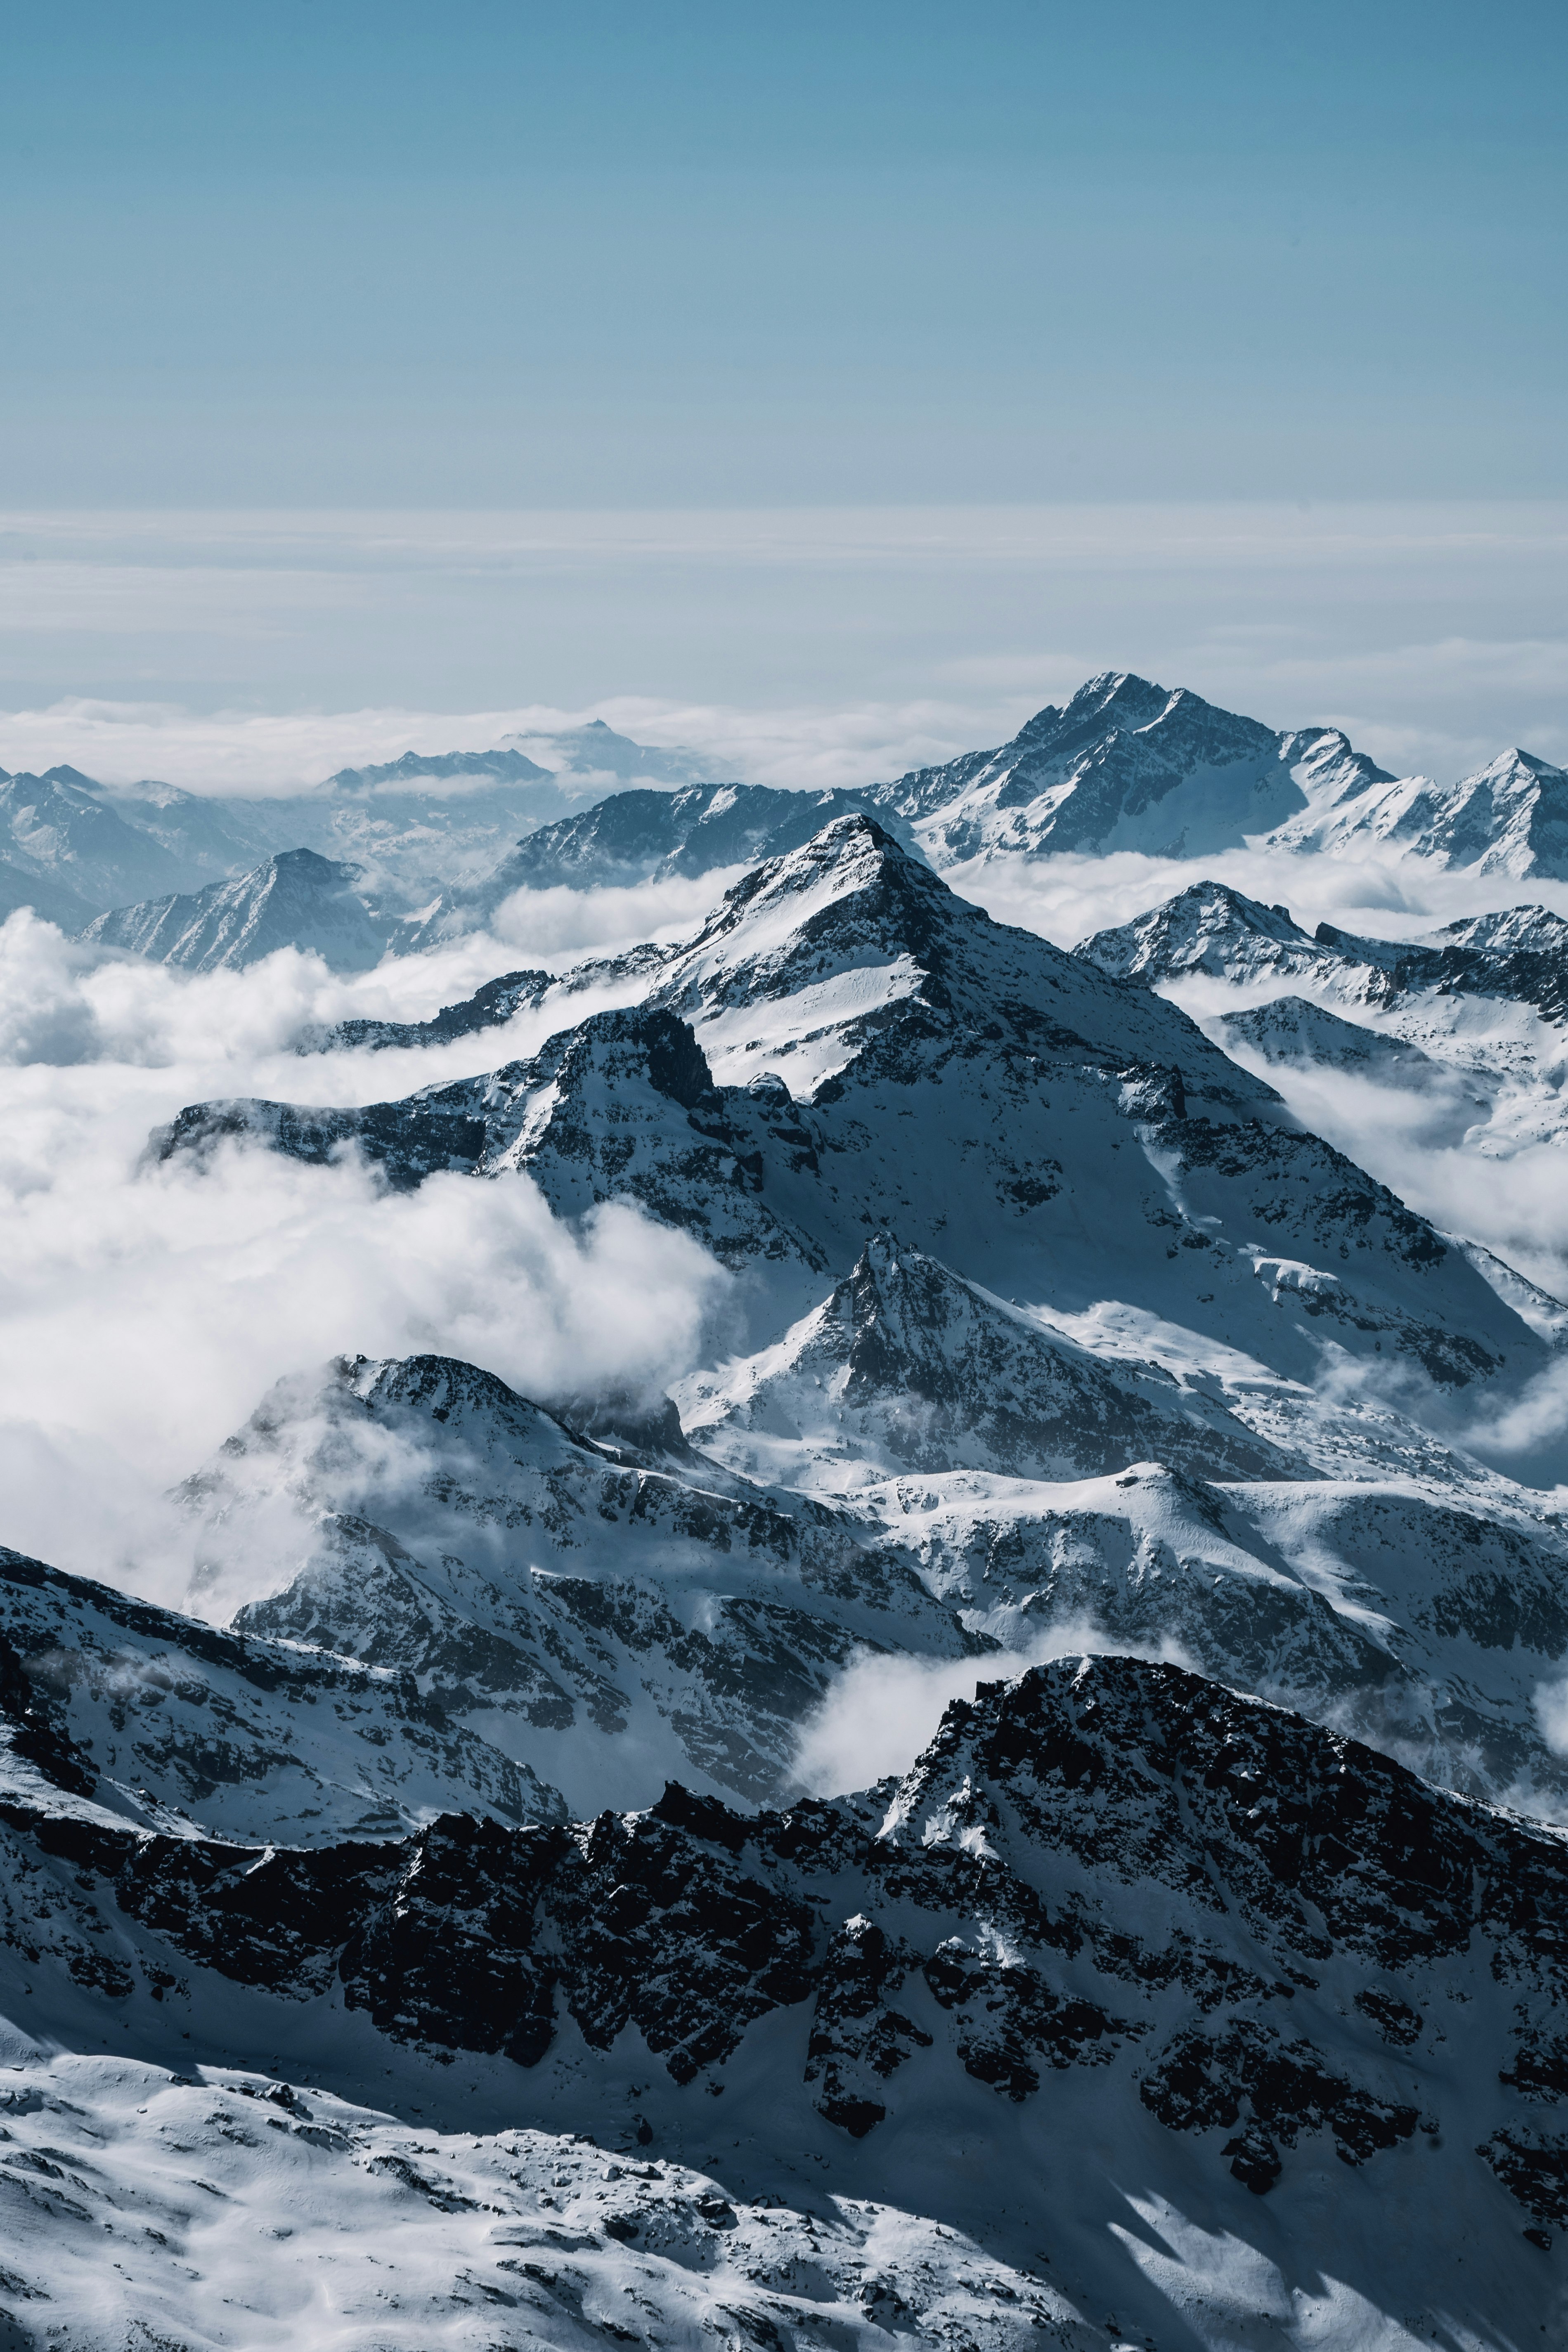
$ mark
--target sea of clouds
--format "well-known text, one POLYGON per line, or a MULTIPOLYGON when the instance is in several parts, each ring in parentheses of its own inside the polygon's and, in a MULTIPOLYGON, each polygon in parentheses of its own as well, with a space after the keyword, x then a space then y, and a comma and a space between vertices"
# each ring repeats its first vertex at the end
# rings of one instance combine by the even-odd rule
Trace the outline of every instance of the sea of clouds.
MULTIPOLYGON (((327 1170, 229 1146, 206 1169, 148 1163, 148 1136, 190 1101, 241 1096, 345 1104, 388 1098, 531 1052, 555 1023, 528 1013, 479 1042, 377 1054, 297 1053, 296 1045, 345 1016, 422 1018, 522 959, 504 930, 348 980, 289 949, 245 971, 191 975, 84 947, 24 911, 0 927, 0 1207, 7 1239, 0 1271, 0 1470, 7 1507, 2 1539, 82 1574, 140 1578, 163 1534, 157 1499, 245 1419, 273 1381, 340 1354, 449 1353, 483 1365, 533 1398, 658 1391, 691 1367, 722 1310, 728 1277, 697 1244, 618 1204, 568 1230, 526 1178, 494 1185, 438 1174, 412 1195, 393 1193, 352 1157, 327 1170)), ((692 885, 627 891, 537 894, 527 961, 545 964, 688 924, 692 885)), ((587 994, 573 1003, 577 1018, 597 1008, 587 994)))

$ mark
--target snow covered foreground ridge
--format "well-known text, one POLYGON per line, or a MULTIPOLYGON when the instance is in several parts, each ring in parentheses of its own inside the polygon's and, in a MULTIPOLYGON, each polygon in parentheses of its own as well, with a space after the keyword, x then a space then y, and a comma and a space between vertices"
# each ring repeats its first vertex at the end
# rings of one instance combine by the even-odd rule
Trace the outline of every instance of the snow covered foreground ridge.
POLYGON ((514 1828, 447 1815, 409 1842, 289 1850, 138 1832, 94 1794, 94 1767, 6 1662, 7 1940, 0 1951, 14 2082, 0 2178, 11 2211, 5 2287, 24 2328, 63 2312, 66 2342, 108 2346, 133 2315, 189 2340, 266 2344, 323 2294, 338 2342, 577 2345, 605 2326, 628 2339, 775 2343, 1176 2344, 1273 2340, 1517 2344, 1558 2323, 1555 2237, 1568 2212, 1568 2147, 1552 2120, 1564 2084, 1565 1853, 1561 1836, 1440 1793, 1369 1751, 1167 1665, 1067 1659, 953 1707, 910 1773, 864 1795, 745 1817, 672 1786, 651 1809, 574 1826, 514 1828), (320 2237, 322 2204, 376 2233, 380 2277, 320 2237), (539 2133, 587 2129, 619 2171, 568 2143, 494 2132, 522 2113, 539 2133), (217 2260, 250 2312, 216 2312, 202 2273, 217 2260), (258 2228, 305 2235, 261 2269, 244 2251, 258 2228), (399 2137, 376 2113, 389 2084, 426 2126, 399 2137), (74 2300, 102 2270, 106 2230, 121 2267, 86 2318, 74 2300), (419 2247, 461 2252, 437 2287, 419 2247))

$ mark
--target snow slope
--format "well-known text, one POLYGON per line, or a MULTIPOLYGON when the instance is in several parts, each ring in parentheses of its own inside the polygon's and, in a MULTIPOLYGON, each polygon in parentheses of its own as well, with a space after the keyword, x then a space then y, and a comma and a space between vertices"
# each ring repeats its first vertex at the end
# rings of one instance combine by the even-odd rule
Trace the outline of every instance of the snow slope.
POLYGON ((885 1231, 1005 1297, 1069 1314, 1117 1298, 1241 1349, 1292 1379, 1314 1374, 1327 1339, 1351 1356, 1396 1351, 1442 1384, 1529 1374, 1543 1361, 1541 1341, 1463 1256, 1339 1153, 1293 1126, 1270 1087, 1246 1075, 1176 1008, 966 904, 867 818, 850 815, 744 879, 690 943, 627 971, 644 1008, 599 1014, 563 1031, 526 1062, 394 1103, 342 1110, 239 1102, 189 1107, 154 1143, 159 1153, 203 1153, 226 1137, 249 1137, 310 1160, 358 1147, 404 1185, 447 1166, 493 1178, 525 1170, 564 1216, 619 1195, 695 1234, 745 1277, 757 1339, 773 1339, 856 1262, 868 1233, 885 1231))
POLYGON ((789 1788, 799 1727, 849 1656, 864 1649, 953 1660, 982 1648, 874 1525, 816 1501, 780 1496, 727 1473, 674 1440, 656 1466, 642 1451, 585 1440, 486 1372, 427 1356, 389 1362, 343 1361, 318 1377, 283 1384, 180 1494, 195 1535, 195 1595, 207 1613, 231 1618, 235 1633, 353 1660, 410 1683, 440 1721, 495 1749, 582 1809, 647 1801, 668 1776, 752 1802, 789 1788))
POLYGON ((0 2154, 8 2302, 28 2329, 60 2309, 79 2345, 126 2341, 130 2315, 221 2342, 277 2342, 286 2323, 350 2345, 736 2338, 748 2343, 1241 2344, 1516 2347, 1560 2326, 1568 2152, 1552 2112, 1563 2087, 1563 1839, 1436 1790, 1363 1748, 1164 1664, 1066 1658, 953 1707, 910 1773, 861 1796, 745 1818, 672 1788, 647 1811, 519 1831, 450 1816, 405 1843, 293 1852, 142 1834, 43 1778, 4 1807, 7 1941, 0 1951, 13 2087, 0 2154))
POLYGON ((1086 940, 1074 952, 1098 968, 1153 988, 1198 1014, 1209 1034, 1259 1074, 1293 1066, 1347 1073, 1431 1097, 1444 1120, 1428 1129, 1429 1141, 1504 1157, 1568 1133, 1568 923, 1545 908, 1527 904, 1455 922, 1420 939, 1391 940, 1360 936, 1323 923, 1310 936, 1279 907, 1265 907, 1224 885, 1197 884, 1131 922, 1086 940))

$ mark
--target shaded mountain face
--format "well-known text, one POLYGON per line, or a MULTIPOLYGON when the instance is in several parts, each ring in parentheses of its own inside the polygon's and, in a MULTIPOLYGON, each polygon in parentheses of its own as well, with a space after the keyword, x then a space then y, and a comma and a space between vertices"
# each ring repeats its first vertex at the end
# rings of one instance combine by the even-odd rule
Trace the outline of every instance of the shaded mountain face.
POLYGON ((769 1340, 855 1265, 868 1233, 885 1232, 1004 1297, 1069 1315, 1121 1299, 1296 1378, 1314 1378, 1325 1339, 1350 1354, 1399 1353, 1448 1385, 1535 1369, 1542 1344, 1461 1255, 1339 1153, 1285 1122, 1271 1089, 1242 1071, 1175 1008, 965 904, 868 819, 852 815, 745 878, 690 944, 629 975, 644 1003, 565 1028, 528 1061, 393 1103, 341 1110, 250 1103, 192 1106, 155 1142, 158 1153, 201 1153, 223 1137, 249 1136, 309 1160, 356 1148, 404 1185, 447 1167, 494 1178, 526 1170, 563 1216, 619 1196, 693 1234, 740 1275, 758 1340, 769 1340))
POLYGON ((1026 1480, 1072 1479, 1122 1469, 1128 1463, 1158 1457, 1208 1477, 1289 1475, 1300 1465, 1198 1390, 1184 1390, 1156 1365, 1109 1362, 889 1236, 876 1236, 833 1293, 772 1347, 715 1372, 694 1375, 680 1390, 683 1425, 696 1442, 740 1472, 826 1493, 849 1491, 900 1473, 978 1470, 1026 1480))
POLYGON ((181 863, 163 844, 125 819, 99 787, 72 769, 61 767, 42 775, 16 774, 0 780, 0 854, 7 864, 56 893, 68 911, 79 902, 90 912, 177 887, 186 876, 181 863))
POLYGON ((187 891, 247 870, 277 847, 294 845, 286 830, 280 835, 272 803, 204 795, 156 782, 145 781, 131 788, 93 786, 119 816, 162 845, 179 869, 179 887, 187 891))
POLYGON ((94 906, 70 890, 27 867, 0 858, 0 921, 24 908, 31 909, 42 919, 55 924, 67 932, 78 931, 93 917, 94 906))
POLYGON ((580 1810, 649 1801, 667 1774, 755 1803, 789 1788, 798 1730, 847 1659, 862 1648, 951 1661, 985 1649, 929 1591, 898 1545, 864 1519, 735 1478, 677 1443, 654 1463, 637 1449, 588 1441, 476 1367, 428 1356, 388 1362, 344 1361, 320 1377, 282 1384, 180 1494, 196 1543, 196 1593, 241 1635, 351 1659, 410 1682, 442 1720, 530 1770, 580 1810))
MULTIPOLYGON (((402 1836, 447 1810, 516 1822, 564 1818, 565 1802, 521 1763, 451 1718, 413 1672, 344 1654, 215 1628, 6 1550, 0 1551, 0 1666, 29 1687, 11 1752, 17 1766, 65 1774, 64 1782, 132 1829, 312 1846, 343 1838, 402 1836)), ((386 1577, 415 1569, 390 1538, 360 1523, 324 1518, 312 1534, 321 1558, 378 1564, 386 1577)))
POLYGON ((1270 1064, 1311 1064, 1366 1076, 1383 1083, 1406 1087, 1436 1087, 1450 1076, 1440 1063, 1414 1045, 1342 1019, 1302 997, 1283 997, 1222 1018, 1223 1039, 1228 1050, 1247 1046, 1270 1064))
POLYGON ((935 864, 945 866, 984 854, 1136 851, 1156 856, 1195 856, 1268 833, 1326 798, 1337 804, 1391 780, 1331 728, 1281 732, 1211 705, 1184 688, 1172 691, 1130 674, 1105 673, 1087 682, 1062 710, 1051 706, 1036 716, 1011 743, 876 787, 877 802, 912 820, 935 864))
POLYGON ((507 1024, 519 1011, 537 1005, 556 983, 553 975, 542 970, 524 970, 501 975, 484 984, 469 997, 442 1007, 431 1018, 415 1023, 356 1017, 319 1029, 300 1040, 297 1049, 302 1053, 419 1047, 447 1043, 507 1024))
POLYGON ((134 952, 153 961, 195 971, 243 968, 286 946, 319 955, 335 971, 370 970, 384 954, 388 932, 355 892, 358 870, 299 849, 280 853, 236 880, 211 885, 200 892, 127 906, 94 919, 82 934, 89 941, 134 952))
MULTIPOLYGON (((426 924, 422 936, 446 936, 481 924, 518 888, 619 887, 745 865, 750 866, 800 847, 835 818, 866 808, 864 797, 847 791, 801 792, 728 783, 618 793, 555 824, 542 826, 519 843, 481 884, 448 896, 426 924)), ((917 856, 921 855, 909 829, 895 816, 890 826, 917 856)))
MULTIPOLYGON (((673 1787, 649 1810, 563 1829, 446 1817, 406 1842, 293 1851, 144 1833, 36 1764, 15 1768, 3 1813, 10 1922, 0 1969, 41 2038, 109 2006, 131 2061, 182 2034, 183 2070, 260 2045, 321 2092, 274 2085, 280 2132, 395 2070, 439 2123, 483 2119, 489 2085, 540 2123, 584 2118, 638 2161, 596 2205, 559 2177, 582 2238, 562 2231, 558 2252, 636 2248, 651 2280, 674 2223, 662 2160, 699 2133, 725 2190, 703 2219, 747 2246, 771 2326, 798 2316, 763 2217, 793 2160, 808 2159, 831 2252, 837 2196, 912 2208, 983 2250, 966 2325, 977 2333, 1028 2286, 1079 2347, 1155 2340, 1186 2326, 1205 2344, 1215 2238, 1237 2252, 1225 2290, 1230 2320, 1267 2315, 1283 2261, 1366 2339, 1387 2313, 1427 2333, 1438 2314, 1484 2343, 1522 2341, 1546 2326, 1553 2288, 1547 2252, 1568 2212, 1568 2154, 1552 2110, 1563 2084, 1565 1859, 1560 1836, 1439 1792, 1365 1748, 1169 1666, 1108 1658, 1059 1661, 954 1706, 910 1773, 861 1797, 744 1816, 673 1787), (1439 2231, 1390 2234, 1390 2204, 1445 2217, 1439 2231)), ((918 2315, 933 2289, 893 2251, 893 2303, 859 2317, 931 2342, 947 2339, 918 2315)), ((442 2200, 446 2150, 428 2147, 397 2176, 426 2206, 442 2200)), ((28 1700, 14 1679, 5 1693, 10 1730, 28 1700)), ((73 2195, 97 2200, 101 2156, 73 2195)))

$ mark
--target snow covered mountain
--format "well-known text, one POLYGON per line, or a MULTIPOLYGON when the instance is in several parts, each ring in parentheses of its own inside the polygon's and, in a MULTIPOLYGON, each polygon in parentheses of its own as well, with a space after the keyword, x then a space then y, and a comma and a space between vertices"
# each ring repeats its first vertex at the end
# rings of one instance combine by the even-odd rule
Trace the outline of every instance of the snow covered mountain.
POLYGON ((296 1048, 302 1053, 358 1049, 374 1051, 442 1044, 505 1025, 521 1010, 536 1005, 557 985, 556 976, 543 970, 523 970, 497 976, 468 997, 440 1007, 436 1014, 421 1022, 401 1022, 371 1018, 353 1018, 306 1033, 296 1048))
POLYGON ((1291 1067, 1340 1072, 1425 1096, 1431 1104, 1430 1143, 1503 1157, 1567 1134, 1568 923, 1545 908, 1526 905, 1460 920, 1415 940, 1365 938, 1322 924, 1309 937, 1281 907, 1266 907, 1218 884, 1199 884, 1135 919, 1082 942, 1075 952, 1100 969, 1158 990, 1195 1013, 1209 1033, 1248 1067, 1277 1074, 1286 1087, 1291 1067))
MULTIPOLYGON (((96 784, 69 767, 55 767, 43 775, 14 774, 0 779, 0 852, 7 866, 33 878, 68 909, 79 903, 90 911, 180 887, 188 871, 164 844, 126 819, 96 784)), ((37 900, 44 914, 51 910, 37 900)))
POLYGON ((679 1396, 683 1425, 700 1444, 744 1474, 830 1494, 907 1472, 984 1471, 1033 1481, 1090 1476, 1154 1455, 1205 1476, 1289 1475, 1300 1465, 1200 1391, 1182 1388, 1153 1365, 1109 1361, 926 1256, 878 1234, 829 1297, 763 1353, 693 1377, 679 1396))
POLYGON ((752 865, 799 846, 834 815, 868 808, 912 852, 944 870, 975 857, 1131 851, 1183 857, 1250 843, 1349 857, 1387 849, 1478 874, 1568 876, 1568 778, 1560 768, 1515 750, 1451 787, 1387 774, 1330 727, 1280 730, 1128 673, 1104 673, 1031 719, 1010 743, 860 791, 796 792, 715 781, 700 755, 638 745, 602 723, 506 741, 489 751, 422 754, 338 772, 311 791, 263 800, 217 800, 152 782, 110 791, 69 767, 0 780, 0 915, 24 903, 75 929, 90 915, 240 877, 268 854, 301 848, 360 867, 363 896, 387 916, 408 919, 403 949, 479 928, 518 887, 588 887, 752 865))
POLYGON ((1009 743, 873 787, 865 798, 910 820, 932 863, 944 869, 975 857, 1131 851, 1173 857, 1196 857, 1245 843, 1352 858, 1387 848, 1479 875, 1568 877, 1568 774, 1548 762, 1514 749, 1452 786, 1391 775, 1352 747, 1341 730, 1318 726, 1282 730, 1213 706, 1186 688, 1168 689, 1129 673, 1104 673, 1086 682, 1064 707, 1039 711, 1009 743))
MULTIPOLYGON (((416 936, 421 939, 453 935, 483 924, 516 889, 621 886, 759 863, 801 846, 836 817, 867 808, 867 797, 845 791, 801 792, 728 783, 619 793, 557 823, 542 826, 519 842, 483 883, 446 895, 416 936)), ((889 826, 916 856, 921 854, 910 830, 896 816, 889 826)))
POLYGON ((347 1361, 277 1391, 181 1493, 195 1539, 195 1594, 239 1633, 353 1659, 412 1681, 446 1722, 496 1748, 584 1811, 651 1799, 666 1776, 754 1803, 787 1790, 799 1728, 848 1656, 860 1650, 955 1660, 984 1650, 875 1523, 818 1502, 764 1489, 690 1452, 675 1422, 659 1454, 585 1439, 477 1368, 432 1357, 384 1363, 347 1361))
POLYGON ((641 744, 610 728, 605 720, 595 719, 576 727, 552 730, 535 734, 521 731, 503 739, 502 746, 525 746, 542 755, 551 772, 567 779, 578 798, 612 782, 620 785, 658 785, 672 789, 715 781, 712 761, 685 747, 660 748, 641 744))
POLYGON ((275 854, 249 873, 196 892, 120 908, 94 919, 81 935, 91 941, 193 971, 242 968, 288 945, 319 954, 334 971, 363 971, 375 965, 385 951, 389 931, 356 893, 359 870, 321 857, 307 848, 275 854))
POLYGON ((250 2307, 244 2341, 274 2342, 325 2289, 342 2343, 525 2344, 730 2329, 741 2342, 1110 2347, 1173 2341, 1531 2342, 1554 2326, 1568 2156, 1553 2116, 1563 2087, 1565 1855, 1561 1835, 1438 1791, 1363 1748, 1167 1664, 1067 1658, 952 1706, 912 1770, 862 1795, 744 1817, 673 1786, 649 1809, 566 1828, 445 1816, 405 1842, 288 1848, 148 1832, 79 1790, 92 1759, 50 1727, 26 1675, 5 1682, 7 1936, 0 1958, 11 2063, 0 2189, 11 2202, 5 2288, 12 2309, 110 2314, 126 2341, 214 2312, 209 2273, 250 2307), (353 2249, 321 2228, 354 2217, 353 2249))
POLYGON ((580 794, 520 750, 504 746, 486 752, 407 753, 394 761, 341 770, 308 793, 267 803, 272 846, 302 845, 360 868, 367 896, 404 914, 423 910, 444 889, 471 886, 483 877, 521 835, 559 818, 579 803, 580 794))
MULTIPOLYGON (((1568 998, 1568 923, 1523 907, 1404 942, 1362 940, 1206 884, 1070 952, 991 919, 864 808, 667 793, 628 848, 616 802, 550 828, 538 857, 705 862, 733 824, 753 863, 686 941, 500 977, 425 1022, 353 1021, 299 1043, 341 1053, 471 1043, 468 1075, 378 1103, 195 1102, 153 1139, 191 1179, 230 1139, 318 1167, 348 1151, 430 1203, 530 1181, 571 1227, 614 1201, 693 1236, 729 1273, 705 1358, 672 1395, 522 1394, 451 1354, 342 1359, 282 1382, 176 1493, 158 1590, 189 1576, 184 1614, 0 1550, 0 2345, 296 2344, 586 2350, 603 2344, 1237 2352, 1268 2345, 1509 2352, 1562 2331, 1568 2195, 1568 1539, 1550 1426, 1527 1486, 1468 1451, 1476 1425, 1558 1391, 1568 1307, 1416 1213, 1290 1111, 1302 1066, 1434 1097, 1497 1112, 1510 1036, 1542 1087, 1568 998), (526 1013, 526 1054, 494 1034, 526 1013)), ((1185 697, 1152 712, 1121 679, 1001 775, 972 775, 979 827, 1091 822, 1203 824, 1256 795, 1383 790, 1339 738, 1290 755, 1185 697)), ((195 963, 265 953, 268 898, 228 883, 147 934, 195 963)), ((930 849, 943 803, 900 814, 930 849)))
POLYGON ((1131 921, 1087 939, 1073 951, 1102 971, 1151 986, 1200 973, 1237 985, 1305 979, 1352 1000, 1385 1008, 1439 990, 1529 1005, 1550 1022, 1568 1017, 1568 921, 1542 907, 1522 905, 1456 922, 1421 939, 1396 940, 1363 937, 1321 923, 1310 936, 1294 923, 1287 908, 1264 906, 1223 884, 1197 883, 1131 921))
POLYGON ((1475 773, 1446 787, 1423 777, 1398 780, 1378 777, 1373 788, 1342 802, 1310 810, 1285 823, 1276 836, 1279 845, 1352 856, 1385 845, 1482 876, 1568 877, 1568 772, 1513 747, 1475 773))
MULTIPOLYGON (((500 878, 521 837, 564 824, 627 783, 646 788, 631 796, 652 803, 654 813, 677 790, 708 777, 708 765, 690 752, 644 747, 596 720, 579 728, 506 740, 489 751, 431 755, 411 752, 392 762, 339 771, 309 794, 274 803, 277 845, 300 843, 361 866, 376 900, 425 919, 424 937, 432 935, 431 901, 437 898, 450 931, 474 927, 519 885, 500 878)), ((584 871, 582 884, 601 878, 584 871)))
POLYGON ((425 909, 440 892, 477 887, 523 834, 570 814, 618 782, 658 782, 667 793, 707 772, 696 755, 642 747, 597 722, 531 740, 544 764, 510 742, 479 752, 406 753, 395 761, 341 770, 307 792, 249 799, 197 793, 154 781, 109 787, 65 764, 38 774, 0 772, 0 919, 23 904, 74 932, 98 914, 242 877, 270 856, 303 848, 360 867, 367 896, 402 914, 425 909))
POLYGON ((865 816, 849 816, 744 879, 689 945, 626 969, 641 1003, 568 1026, 527 1061, 395 1102, 342 1109, 245 1102, 190 1106, 155 1142, 159 1154, 202 1152, 223 1136, 247 1135, 309 1161, 355 1145, 402 1186, 449 1167, 489 1179, 525 1169, 563 1216, 620 1195, 696 1234, 742 1277, 753 1330, 766 1341, 819 1300, 823 1274, 847 1275, 869 1233, 888 1232, 967 1278, 1061 1317, 1121 1299, 1300 1379, 1315 1376, 1325 1339, 1348 1355, 1400 1354, 1442 1384, 1526 1375, 1542 1362, 1542 1343, 1458 1253, 1338 1153, 1292 1126, 1269 1087, 1243 1072, 1177 1009, 967 905, 865 816))
POLYGON ((1131 674, 1104 673, 1086 682, 1061 710, 1051 705, 1035 716, 1010 743, 876 787, 869 798, 912 821, 935 864, 945 867, 978 856, 1135 850, 1156 856, 1194 856, 1265 835, 1318 803, 1347 801, 1392 780, 1352 747, 1338 730, 1319 728, 1283 732, 1211 705, 1186 689, 1169 690, 1131 674))
MULTIPOLYGON (((24 1695, 27 1722, 13 1744, 12 1759, 59 1769, 65 1782, 135 1829, 301 1844, 406 1833, 446 1809, 513 1822, 564 1817, 562 1797, 479 1734, 452 1720, 426 1682, 405 1668, 235 1630, 224 1631, 5 1550, 0 1552, 0 1675, 24 1695)), ((324 1520, 314 1538, 321 1555, 372 1550, 374 1537, 357 1526, 324 1520)))

